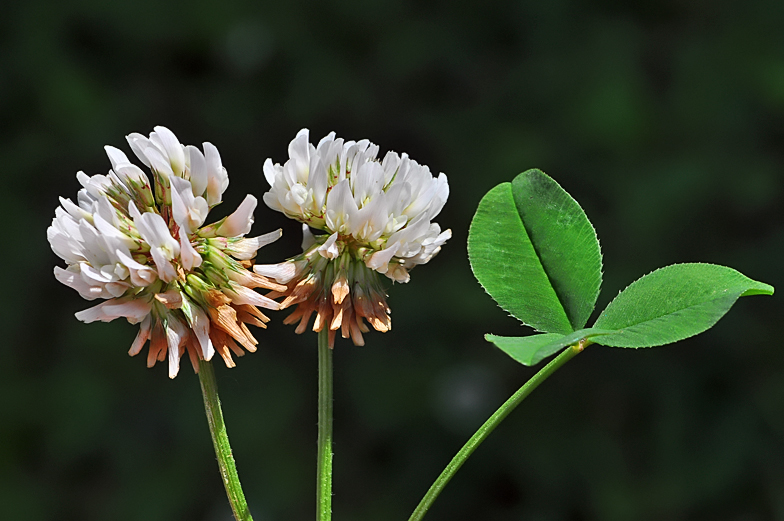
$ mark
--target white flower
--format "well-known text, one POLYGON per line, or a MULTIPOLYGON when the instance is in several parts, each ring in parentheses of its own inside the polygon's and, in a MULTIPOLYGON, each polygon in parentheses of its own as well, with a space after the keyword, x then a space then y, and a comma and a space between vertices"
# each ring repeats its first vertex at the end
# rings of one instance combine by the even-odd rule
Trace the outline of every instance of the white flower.
POLYGON ((67 263, 67 268, 55 267, 55 277, 88 300, 103 299, 107 301, 75 314, 83 322, 108 321, 123 317, 132 323, 140 323, 140 330, 129 352, 135 356, 149 339, 148 367, 168 357, 169 377, 177 376, 181 355, 187 352, 196 371, 199 359, 210 360, 216 351, 230 368, 234 366, 231 353, 244 354, 235 341, 250 351, 255 351, 256 342, 245 324, 263 326, 268 319, 256 307, 278 309, 279 304, 255 292, 251 288, 286 289, 247 269, 258 248, 280 238, 280 230, 254 238, 243 238, 251 229, 256 200, 250 195, 233 214, 207 227, 202 227, 210 208, 219 203, 228 184, 228 177, 216 148, 204 142, 204 153, 194 146, 183 147, 172 132, 157 126, 149 138, 133 133, 126 138, 137 157, 152 170, 154 183, 118 149, 110 146, 104 147, 113 167, 108 174, 89 176, 79 171, 77 178, 83 187, 78 194, 76 203, 62 197, 47 235, 53 251, 67 263))
MULTIPOLYGON (((308 129, 302 129, 289 146, 289 160, 282 166, 267 159, 264 165, 264 174, 271 188, 263 197, 264 202, 271 208, 312 227, 326 232, 339 250, 351 249, 352 257, 361 259, 369 267, 399 282, 409 281, 408 271, 414 266, 428 262, 452 234, 450 230, 442 232, 438 224, 431 222, 442 209, 449 195, 449 188, 445 173, 434 178, 427 166, 421 165, 404 154, 388 152, 380 162, 376 157, 379 148, 366 140, 345 142, 331 133, 314 146, 308 142, 308 129)), ((321 251, 325 257, 336 258, 335 247, 328 247, 321 251)))
POLYGON ((378 147, 367 140, 345 141, 330 133, 315 146, 310 143, 308 130, 303 128, 289 146, 289 160, 282 165, 266 160, 263 168, 265 177, 271 188, 262 198, 269 207, 303 223, 303 255, 278 265, 253 267, 257 272, 288 285, 282 307, 298 303, 299 307, 285 322, 301 321, 297 332, 304 331, 312 311, 317 313, 314 330, 318 331, 329 321, 332 344, 335 329, 342 327, 343 337, 351 336, 356 345, 363 342, 361 332, 368 331, 361 319, 366 318, 376 329, 385 331, 390 328, 389 311, 376 271, 397 282, 409 282, 412 267, 428 262, 451 236, 451 230, 441 231, 440 226, 432 221, 442 209, 449 195, 446 175, 442 173, 434 177, 427 166, 421 165, 404 154, 388 152, 382 160, 377 159, 378 147), (317 302, 325 287, 331 287, 331 302, 317 302), (327 232, 315 238, 310 234, 309 227, 327 232))

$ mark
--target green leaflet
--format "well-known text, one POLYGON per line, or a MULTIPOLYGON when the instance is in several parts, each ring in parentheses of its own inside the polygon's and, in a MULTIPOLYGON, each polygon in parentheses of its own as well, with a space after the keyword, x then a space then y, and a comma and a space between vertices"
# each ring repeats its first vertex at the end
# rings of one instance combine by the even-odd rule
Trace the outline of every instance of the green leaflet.
POLYGON ((597 338, 595 342, 602 345, 620 347, 652 347, 678 341, 700 333, 712 327, 730 308, 740 296, 760 294, 772 295, 774 290, 771 286, 748 278, 734 269, 718 265, 694 263, 690 264, 678 264, 659 269, 637 280, 619 294, 602 313, 595 323, 596 328, 618 330, 614 333, 597 338))
POLYGON ((582 209, 556 182, 539 170, 529 170, 516 177, 512 183, 503 183, 490 190, 481 201, 471 225, 468 242, 469 258, 475 275, 485 289, 501 307, 526 324, 540 331, 567 334, 583 327, 593 310, 601 282, 601 254, 595 232, 582 209))
POLYGON ((583 339, 590 339, 594 342, 598 342, 591 339, 614 332, 592 328, 588 328, 566 335, 551 333, 539 334, 522 337, 503 337, 490 334, 485 335, 486 340, 492 342, 499 348, 515 360, 527 366, 535 365, 545 358, 554 354, 566 347, 577 343, 583 339))
POLYGON ((484 288, 501 307, 526 324, 546 333, 524 337, 502 337, 490 334, 485 337, 521 364, 532 365, 583 339, 602 345, 621 347, 651 347, 667 344, 701 333, 714 325, 731 307, 740 296, 774 293, 773 287, 753 280, 730 268, 711 264, 679 264, 659 269, 633 283, 615 298, 591 328, 583 329, 595 305, 601 282, 602 259, 595 231, 582 209, 557 183, 539 170, 529 170, 519 175, 510 183, 503 183, 490 190, 481 201, 471 224, 468 242, 469 257, 474 274, 484 288))

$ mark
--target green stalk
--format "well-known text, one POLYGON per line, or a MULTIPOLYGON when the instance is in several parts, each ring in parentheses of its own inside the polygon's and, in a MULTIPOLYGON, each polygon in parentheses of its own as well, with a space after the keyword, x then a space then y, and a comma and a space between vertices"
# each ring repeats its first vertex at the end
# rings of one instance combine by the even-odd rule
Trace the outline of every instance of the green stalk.
POLYGON ((217 384, 211 362, 200 360, 199 365, 199 376, 204 403, 210 431, 221 475, 234 516, 237 521, 252 521, 240 483, 225 426, 217 390, 217 384))
POLYGON ((318 334, 318 431, 317 466, 317 521, 331 521, 332 485, 332 456, 333 404, 333 370, 332 359, 333 353, 328 344, 328 327, 327 323, 318 334))
POLYGON ((564 364, 584 349, 588 345, 589 341, 583 341, 566 349, 531 378, 502 405, 475 433, 453 458, 431 486, 408 520, 417 521, 421 520, 446 485, 474 451, 504 419, 512 411, 540 384, 564 364))

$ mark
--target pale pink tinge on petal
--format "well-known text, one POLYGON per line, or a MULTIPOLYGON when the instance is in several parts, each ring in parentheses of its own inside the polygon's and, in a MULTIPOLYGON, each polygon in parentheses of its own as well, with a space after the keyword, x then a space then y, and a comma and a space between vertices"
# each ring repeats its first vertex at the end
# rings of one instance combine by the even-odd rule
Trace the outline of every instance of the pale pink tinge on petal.
POLYGON ((106 290, 114 297, 120 297, 126 292, 129 287, 130 289, 130 284, 122 282, 110 282, 105 285, 106 290))
POLYGON ((128 353, 131 357, 137 355, 150 337, 151 331, 152 319, 152 315, 147 315, 141 323, 139 331, 128 353))
POLYGON ((109 322, 117 318, 124 317, 132 324, 138 323, 144 319, 151 311, 151 306, 150 302, 138 299, 131 300, 115 299, 111 299, 96 306, 80 311, 75 314, 76 318, 86 323, 90 323, 96 321, 109 322))
POLYGON ((230 282, 230 289, 225 290, 233 303, 238 305, 247 304, 249 305, 263 307, 267 309, 276 310, 280 309, 280 304, 277 302, 254 291, 246 287, 230 282))
POLYGON ((204 311, 198 306, 192 304, 190 317, 186 315, 190 325, 195 334, 200 346, 202 355, 205 361, 210 361, 215 352, 212 342, 209 336, 210 319, 204 311))
POLYGON ((183 322, 170 314, 166 324, 165 330, 168 347, 168 363, 169 377, 173 379, 177 376, 179 370, 180 352, 180 346, 186 342, 189 333, 183 322))
MULTIPOLYGON (((102 293, 102 289, 96 285, 91 285, 85 281, 78 271, 74 271, 70 268, 67 270, 57 266, 54 269, 55 278, 61 283, 78 291, 81 296, 87 300, 93 300, 100 297, 102 293)), ((77 264, 75 270, 79 270, 77 264)))

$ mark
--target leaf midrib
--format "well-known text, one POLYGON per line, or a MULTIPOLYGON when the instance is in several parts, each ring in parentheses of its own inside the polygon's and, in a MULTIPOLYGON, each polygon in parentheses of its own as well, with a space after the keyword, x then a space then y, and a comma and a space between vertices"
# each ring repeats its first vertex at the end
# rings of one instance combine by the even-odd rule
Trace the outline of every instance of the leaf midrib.
MULTIPOLYGON (((646 323, 655 321, 682 311, 698 307, 727 297, 733 293, 725 293, 718 297, 709 299, 665 313, 647 319, 639 322, 623 326, 611 328, 620 333, 626 329, 641 325, 646 323)), ((604 329, 599 324, 604 315, 604 311, 591 328, 604 329)), ((735 299, 736 301, 745 290, 737 291, 735 299)), ((728 292, 730 290, 725 288, 724 292, 728 292)), ((605 310, 609 309, 611 302, 605 310)))
POLYGON ((510 182, 510 192, 515 208, 517 211, 517 216, 521 224, 536 255, 536 258, 558 302, 563 315, 570 327, 572 333, 579 329, 573 323, 567 312, 562 298, 557 288, 553 283, 553 279, 542 261, 542 257, 539 249, 532 238, 531 231, 523 219, 521 214, 521 210, 514 193, 514 186, 510 182))

